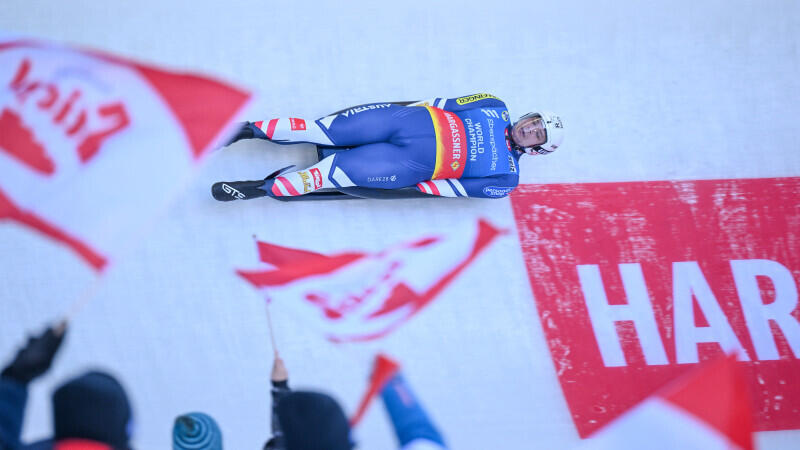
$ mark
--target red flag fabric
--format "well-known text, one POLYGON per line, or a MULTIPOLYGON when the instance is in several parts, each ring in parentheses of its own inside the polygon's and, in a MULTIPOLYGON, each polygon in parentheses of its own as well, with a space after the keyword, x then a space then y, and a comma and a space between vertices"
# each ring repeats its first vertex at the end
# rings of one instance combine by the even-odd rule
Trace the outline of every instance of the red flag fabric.
POLYGON ((382 354, 377 354, 375 360, 372 373, 368 385, 356 410, 350 420, 350 426, 355 427, 362 419, 373 399, 379 394, 386 384, 400 369, 400 364, 386 355, 382 354))
POLYGON ((736 449, 753 450, 751 402, 748 393, 748 385, 734 356, 727 356, 712 360, 658 392, 589 437, 580 449, 695 449, 699 450, 718 449, 736 449))

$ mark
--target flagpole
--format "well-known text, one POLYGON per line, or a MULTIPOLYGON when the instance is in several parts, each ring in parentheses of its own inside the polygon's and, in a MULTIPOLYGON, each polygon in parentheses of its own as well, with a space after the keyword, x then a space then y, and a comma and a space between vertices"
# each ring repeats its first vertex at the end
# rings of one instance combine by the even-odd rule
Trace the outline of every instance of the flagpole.
POLYGON ((102 276, 96 275, 94 279, 70 305, 62 320, 67 324, 71 323, 78 314, 82 312, 89 303, 96 295, 100 285, 101 285, 102 276))
MULTIPOLYGON (((270 338, 271 343, 274 354, 277 357, 279 353, 278 350, 275 339, 273 325, 271 317, 270 310, 269 306, 271 302, 271 298, 267 297, 265 304, 266 315, 270 338)), ((251 235, 256 246, 258 248, 258 239, 255 233, 251 235)))
POLYGON ((268 298, 265 304, 266 314, 271 343, 274 353, 276 356, 279 354, 275 339, 269 306, 271 302, 271 298, 268 298))

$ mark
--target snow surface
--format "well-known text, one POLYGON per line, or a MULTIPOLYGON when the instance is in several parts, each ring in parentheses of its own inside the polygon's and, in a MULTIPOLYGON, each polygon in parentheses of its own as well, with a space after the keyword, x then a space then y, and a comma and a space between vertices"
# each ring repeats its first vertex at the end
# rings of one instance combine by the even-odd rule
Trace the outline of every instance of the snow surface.
MULTIPOLYGON (((263 94, 247 116, 253 120, 282 116, 317 117, 353 104, 489 92, 505 100, 514 116, 540 107, 560 112, 568 128, 564 146, 551 157, 522 158, 522 183, 800 176, 800 75, 800 4, 791 0, 754 2, 673 0, 667 2, 511 1, 501 8, 489 1, 317 2, 201 1, 69 2, 5 0, 0 8, 0 29, 108 50, 177 69, 197 70, 254 88, 263 94)), ((349 248, 371 249, 447 229, 486 215, 497 225, 515 228, 509 201, 368 201, 284 204, 267 200, 226 204, 211 200, 209 184, 222 179, 254 179, 287 164, 312 162, 311 147, 279 147, 261 142, 245 142, 212 157, 180 203, 158 222, 149 239, 98 287, 97 296, 76 319, 53 371, 33 387, 24 432, 26 439, 45 437, 50 429, 49 394, 58 381, 88 366, 111 368, 122 377, 133 398, 136 415, 135 445, 144 449, 168 448, 173 417, 189 410, 207 411, 220 421, 227 449, 261 448, 269 433, 269 374, 271 355, 263 299, 233 274, 233 268, 252 267, 256 257, 251 237, 323 252, 349 248)), ((402 362, 409 380, 454 449, 507 448, 568 448, 579 441, 562 395, 536 312, 518 244, 514 236, 498 241, 429 308, 386 339, 372 343, 335 346, 305 327, 298 317, 274 317, 275 332, 295 387, 327 388, 352 412, 365 385, 373 353, 382 349, 402 362)), ((0 355, 11 355, 26 333, 59 316, 93 276, 71 254, 12 224, 0 224, 0 355)), ((381 404, 375 404, 355 434, 363 449, 391 449, 396 444, 381 404)), ((800 432, 758 433, 761 448, 794 448, 800 432)))

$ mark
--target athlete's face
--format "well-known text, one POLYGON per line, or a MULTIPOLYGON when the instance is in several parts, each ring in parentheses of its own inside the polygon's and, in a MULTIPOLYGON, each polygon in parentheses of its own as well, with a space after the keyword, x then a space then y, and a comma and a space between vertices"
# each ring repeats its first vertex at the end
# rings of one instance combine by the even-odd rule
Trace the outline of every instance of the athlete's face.
POLYGON ((522 147, 532 147, 544 144, 546 140, 546 133, 542 119, 539 117, 528 117, 521 120, 514 124, 511 131, 511 135, 515 143, 522 147))

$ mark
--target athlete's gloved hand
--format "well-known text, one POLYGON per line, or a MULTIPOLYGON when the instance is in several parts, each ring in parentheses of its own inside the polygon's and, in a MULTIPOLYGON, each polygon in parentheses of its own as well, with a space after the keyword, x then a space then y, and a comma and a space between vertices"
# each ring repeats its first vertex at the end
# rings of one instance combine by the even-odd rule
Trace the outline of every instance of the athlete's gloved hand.
POLYGON ((54 327, 49 327, 39 336, 29 337, 27 344, 19 350, 15 358, 8 366, 4 368, 0 376, 25 384, 42 375, 49 369, 55 356, 63 341, 66 331, 66 322, 62 322, 54 327))
POLYGON ((251 139, 255 137, 255 132, 253 126, 250 122, 243 122, 239 124, 239 127, 235 135, 233 135, 230 139, 224 146, 228 146, 240 140, 245 139, 251 139))

